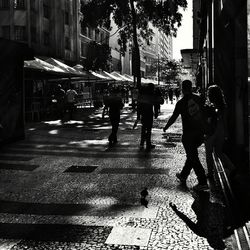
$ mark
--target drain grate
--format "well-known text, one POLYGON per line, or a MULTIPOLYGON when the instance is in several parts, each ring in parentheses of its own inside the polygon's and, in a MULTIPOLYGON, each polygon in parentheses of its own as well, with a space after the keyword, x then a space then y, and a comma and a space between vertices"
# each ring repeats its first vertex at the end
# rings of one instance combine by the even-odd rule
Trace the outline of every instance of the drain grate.
POLYGON ((83 166, 73 165, 71 166, 63 172, 68 172, 83 173, 90 173, 94 171, 95 171, 95 169, 99 166, 95 165, 85 165, 83 166))

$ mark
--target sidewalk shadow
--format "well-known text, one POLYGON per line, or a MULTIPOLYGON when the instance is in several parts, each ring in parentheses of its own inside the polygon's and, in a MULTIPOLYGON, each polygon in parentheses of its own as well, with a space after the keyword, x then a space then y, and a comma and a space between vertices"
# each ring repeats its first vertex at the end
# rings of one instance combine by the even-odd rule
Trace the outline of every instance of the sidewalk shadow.
POLYGON ((229 225, 227 216, 226 215, 225 206, 220 203, 212 203, 210 200, 210 196, 209 192, 200 192, 200 193, 192 195, 196 196, 192 206, 191 206, 197 217, 197 223, 194 222, 187 216, 182 212, 172 203, 170 203, 170 206, 180 219, 182 219, 191 230, 196 234, 201 237, 206 238, 210 246, 218 250, 223 249, 226 247, 222 239, 229 237, 233 233, 233 229, 229 225))

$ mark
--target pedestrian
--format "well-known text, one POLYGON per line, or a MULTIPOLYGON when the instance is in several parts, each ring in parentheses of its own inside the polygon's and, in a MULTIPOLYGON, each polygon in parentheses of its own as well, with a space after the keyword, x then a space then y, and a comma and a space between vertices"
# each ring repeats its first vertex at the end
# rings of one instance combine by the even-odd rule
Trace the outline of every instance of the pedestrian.
POLYGON ((180 91, 178 87, 177 89, 176 87, 175 92, 176 101, 178 101, 180 96, 180 91))
POLYGON ((171 104, 173 104, 173 90, 171 87, 168 92, 168 96, 171 104))
POLYGON ((69 115, 69 120, 72 120, 73 118, 73 114, 75 110, 76 99, 78 95, 76 91, 74 90, 72 86, 70 86, 68 90, 66 92, 66 110, 68 111, 69 115))
POLYGON ((186 181, 192 169, 193 169, 196 175, 198 180, 198 184, 194 188, 194 190, 200 191, 208 189, 205 171, 199 159, 198 154, 198 147, 203 143, 204 137, 204 130, 200 120, 203 104, 202 99, 197 95, 192 93, 192 82, 189 80, 184 80, 182 83, 182 88, 183 96, 176 104, 173 113, 169 119, 167 123, 163 129, 164 132, 175 122, 179 115, 181 115, 182 121, 183 132, 182 139, 183 146, 185 150, 186 154, 186 161, 183 168, 181 172, 176 174, 176 176, 180 181, 184 185, 186 185, 186 181))
POLYGON ((65 107, 65 92, 61 85, 62 84, 58 84, 56 87, 54 94, 54 95, 51 97, 55 99, 56 111, 56 115, 59 115, 59 117, 62 121, 64 117, 65 107))
POLYGON ((108 113, 108 110, 107 101, 109 98, 109 91, 107 88, 105 91, 104 89, 103 96, 103 105, 104 105, 102 113, 102 119, 104 119, 106 114, 108 113))
POLYGON ((206 156, 207 168, 208 174, 207 172, 207 177, 212 180, 214 175, 214 170, 212 153, 214 149, 214 151, 221 160, 228 162, 225 158, 227 158, 223 153, 223 146, 228 133, 227 132, 227 107, 223 92, 221 88, 217 85, 212 85, 208 87, 207 95, 208 99, 208 103, 205 110, 206 116, 206 121, 208 125, 209 130, 206 130, 205 141, 206 156))
POLYGON ((150 83, 146 86, 144 86, 140 88, 140 92, 138 100, 137 113, 137 120, 141 120, 142 127, 141 128, 141 135, 140 148, 144 148, 144 145, 146 141, 146 151, 151 151, 149 150, 156 148, 154 147, 156 146, 151 143, 151 133, 153 124, 154 110, 155 97, 154 94, 154 85, 150 83))
POLYGON ((154 111, 155 119, 157 118, 160 112, 161 105, 164 104, 164 100, 162 96, 162 94, 160 88, 155 88, 154 94, 155 96, 154 111))
POLYGON ((109 146, 112 146, 118 142, 117 138, 117 134, 120 120, 120 112, 124 105, 122 101, 122 99, 119 92, 119 89, 114 87, 111 91, 110 95, 106 100, 106 105, 108 108, 109 116, 112 128, 112 131, 108 139, 109 141, 109 146))

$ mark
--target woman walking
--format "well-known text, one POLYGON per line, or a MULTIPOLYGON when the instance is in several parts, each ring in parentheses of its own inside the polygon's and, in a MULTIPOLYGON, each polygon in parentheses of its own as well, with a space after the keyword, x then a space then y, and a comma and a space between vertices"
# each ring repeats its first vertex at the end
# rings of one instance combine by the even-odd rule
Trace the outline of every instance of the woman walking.
POLYGON ((227 138, 227 107, 223 92, 221 88, 217 85, 211 85, 208 89, 207 95, 208 99, 208 105, 206 105, 206 112, 207 116, 206 117, 209 129, 206 133, 205 140, 206 155, 207 169, 208 170, 207 177, 212 180, 214 175, 213 164, 213 159, 212 154, 214 150, 218 157, 224 159, 223 148, 224 143, 227 138))

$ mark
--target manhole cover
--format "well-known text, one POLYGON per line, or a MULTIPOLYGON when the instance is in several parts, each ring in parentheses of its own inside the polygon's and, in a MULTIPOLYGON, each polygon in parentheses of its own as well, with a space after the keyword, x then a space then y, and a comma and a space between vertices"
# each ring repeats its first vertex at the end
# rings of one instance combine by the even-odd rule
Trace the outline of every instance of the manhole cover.
POLYGON ((65 170, 64 172, 70 172, 85 173, 90 173, 94 171, 98 166, 96 165, 86 165, 82 166, 72 165, 72 166, 65 170))

